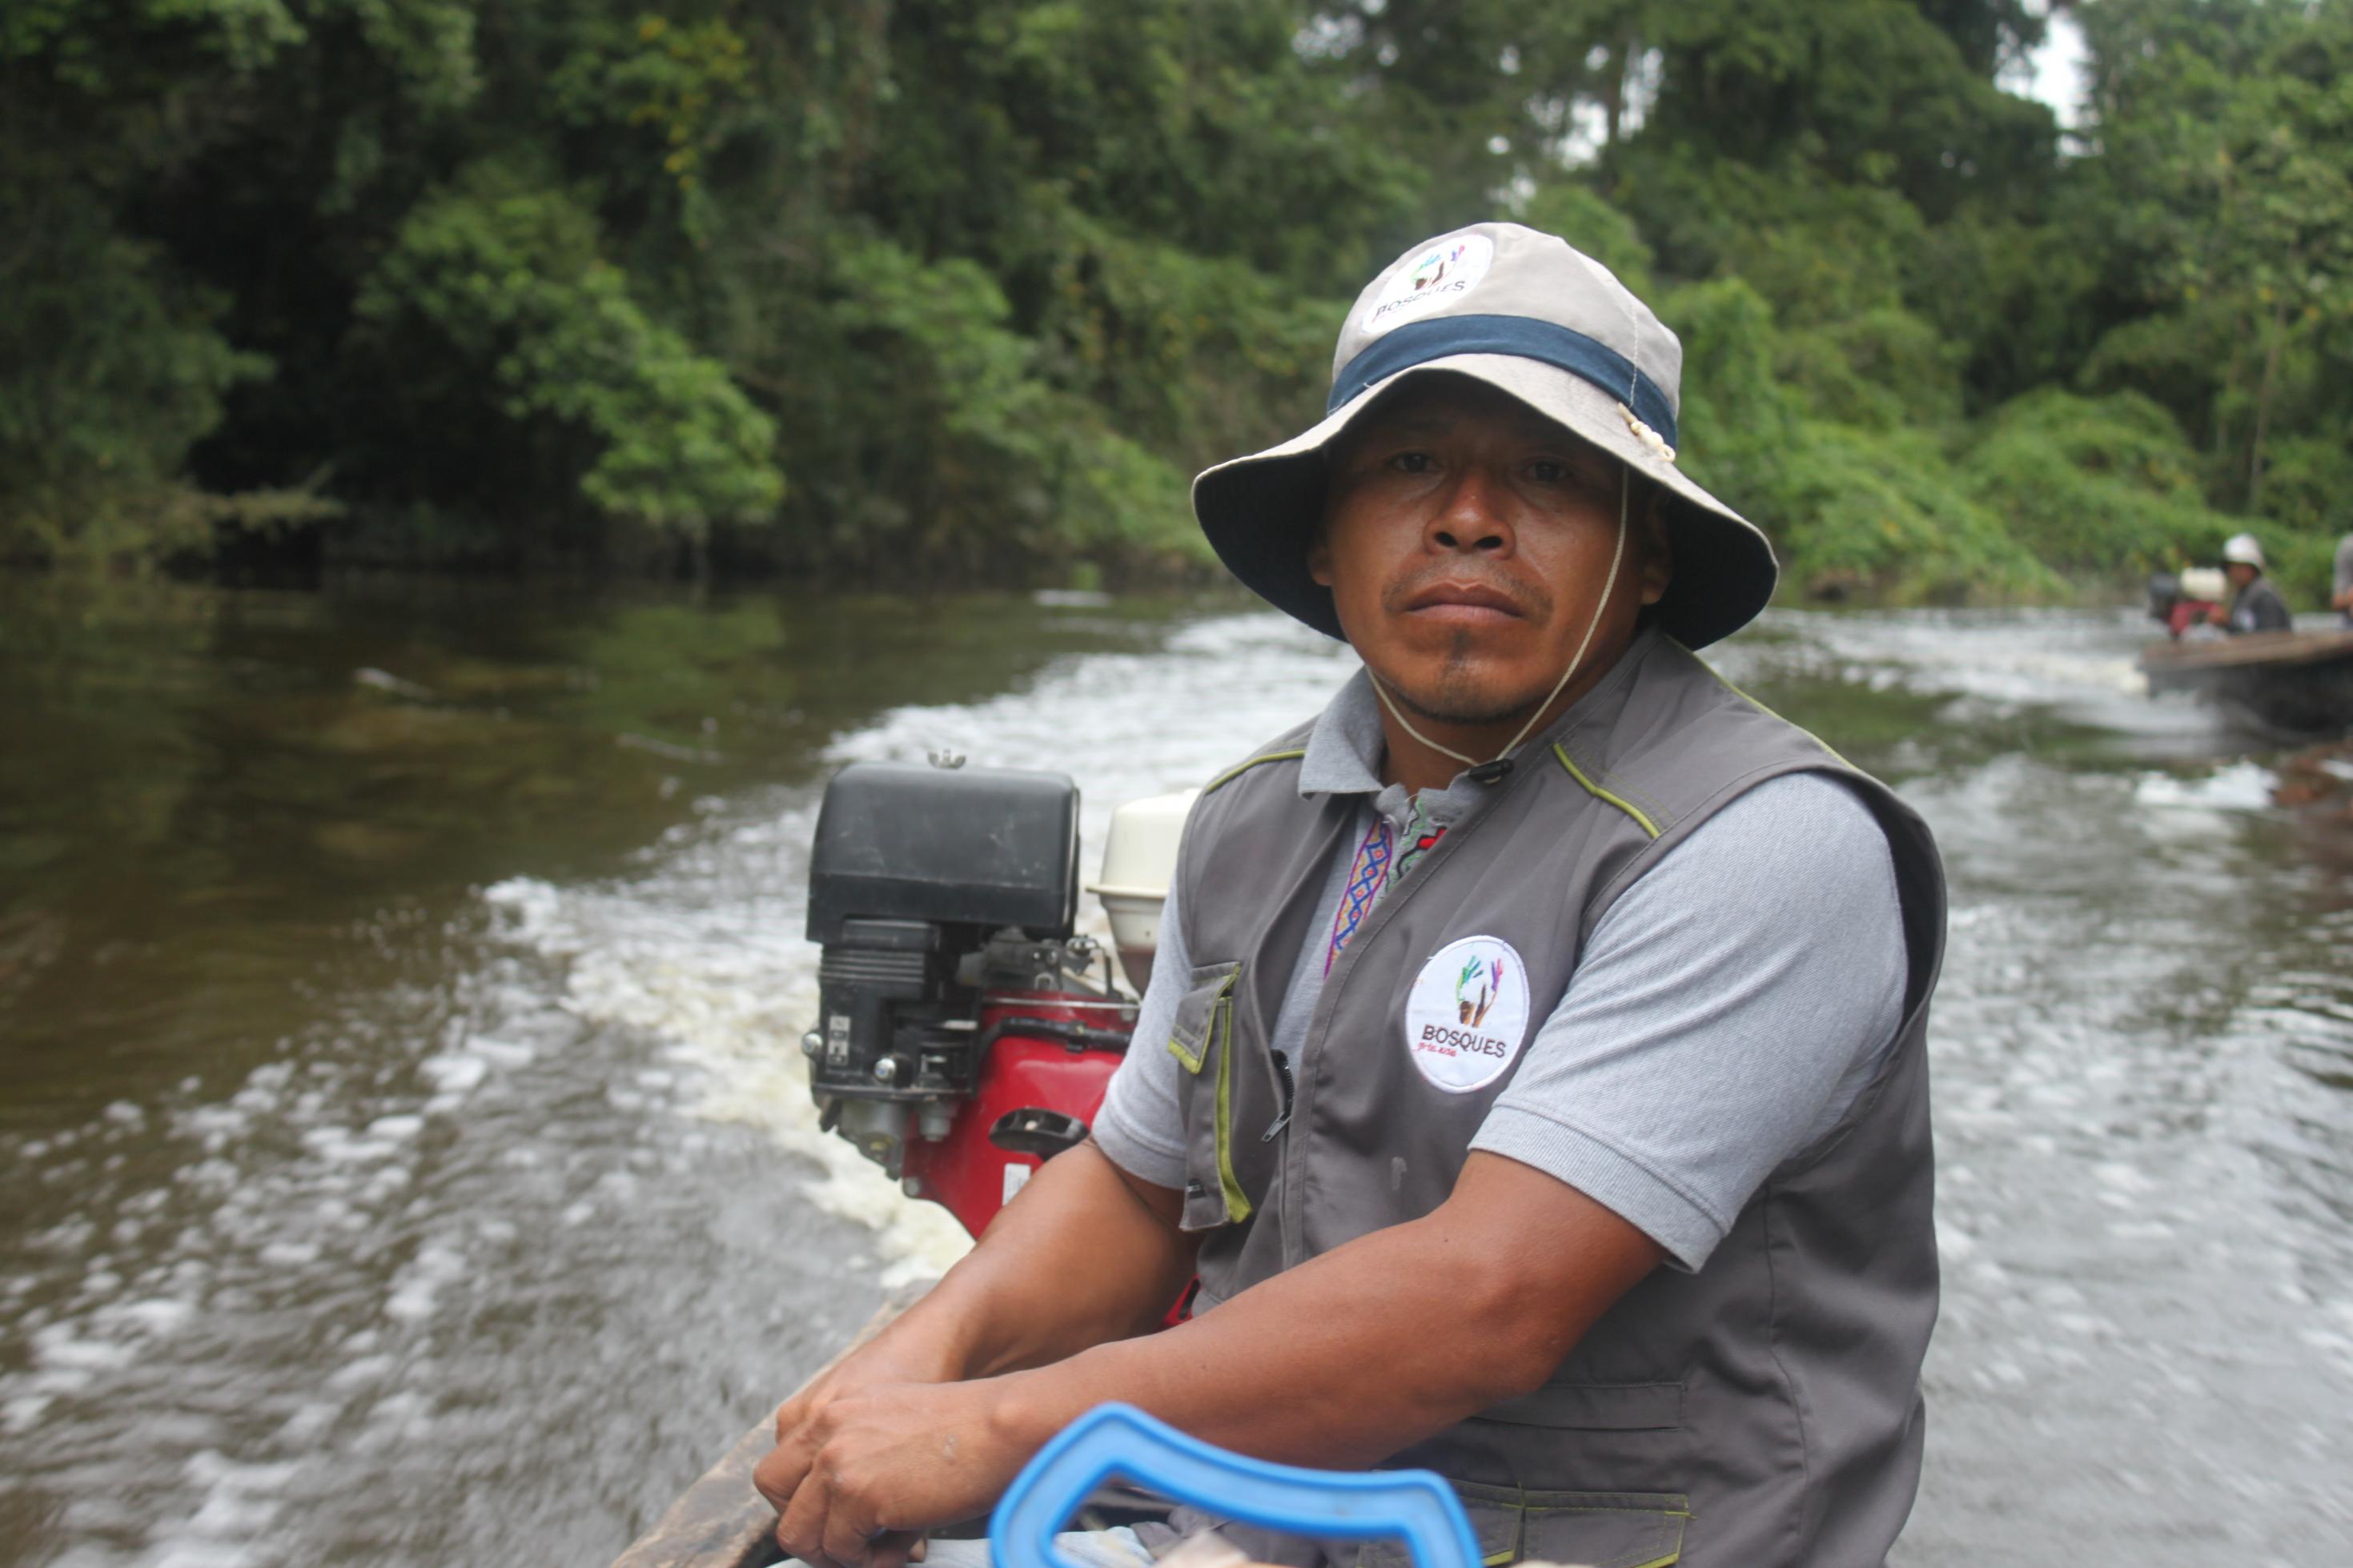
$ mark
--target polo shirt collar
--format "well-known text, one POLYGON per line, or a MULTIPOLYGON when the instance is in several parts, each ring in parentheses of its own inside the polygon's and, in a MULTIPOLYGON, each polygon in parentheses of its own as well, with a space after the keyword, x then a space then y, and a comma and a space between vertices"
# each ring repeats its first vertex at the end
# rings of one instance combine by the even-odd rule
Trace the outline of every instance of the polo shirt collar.
POLYGON ((1377 794, 1382 787, 1377 773, 1386 745, 1379 703, 1367 672, 1360 666, 1318 716, 1307 742, 1297 781, 1300 795, 1377 794))
MULTIPOLYGON (((1298 790, 1303 798, 1322 795, 1382 795, 1379 769, 1386 747, 1380 701, 1366 670, 1360 666, 1317 717, 1307 741, 1298 777, 1298 790)), ((1638 632, 1608 676, 1555 721, 1546 732, 1559 731, 1637 664, 1656 632, 1646 627, 1638 632)), ((1439 812, 1441 804, 1460 809, 1491 787, 1458 773, 1442 792, 1426 792, 1425 805, 1439 812)))

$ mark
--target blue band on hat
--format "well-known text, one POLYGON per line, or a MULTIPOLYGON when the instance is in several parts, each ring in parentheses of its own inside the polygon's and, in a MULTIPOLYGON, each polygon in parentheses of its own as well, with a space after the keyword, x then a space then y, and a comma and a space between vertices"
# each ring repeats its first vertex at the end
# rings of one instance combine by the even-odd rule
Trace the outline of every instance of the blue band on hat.
POLYGON ((1505 354, 1535 360, 1572 373, 1623 403, 1671 447, 1678 442, 1674 408, 1662 390, 1622 354, 1596 339, 1558 324, 1524 316, 1484 314, 1434 317, 1397 328, 1353 359, 1336 377, 1327 405, 1327 414, 1336 410, 1377 382, 1435 359, 1466 353, 1505 354))

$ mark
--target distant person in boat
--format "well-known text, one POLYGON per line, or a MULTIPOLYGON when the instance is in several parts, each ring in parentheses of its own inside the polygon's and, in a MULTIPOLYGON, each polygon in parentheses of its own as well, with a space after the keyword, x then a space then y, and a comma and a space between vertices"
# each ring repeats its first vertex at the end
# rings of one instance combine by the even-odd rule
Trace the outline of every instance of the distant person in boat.
POLYGON ((2338 614, 2340 626, 2353 629, 2353 532, 2348 532, 2340 542, 2335 552, 2331 605, 2338 614))
MULTIPOLYGON (((1712 1568, 1851 1568, 1882 1563, 1913 1506, 1926 1426, 1919 1375, 1938 1300, 1925 1021, 1944 940, 1945 886, 1928 830, 1891 791, 1725 683, 1692 652, 1737 631, 1769 602, 1777 570, 1767 540, 1678 462, 1680 342, 1605 268, 1551 235, 1482 223, 1415 247, 1371 281, 1342 325, 1327 416, 1294 439, 1201 474, 1193 504, 1212 545, 1244 584, 1363 660, 1324 710, 1210 777, 1188 820, 1139 1028, 1088 1141, 1048 1163, 933 1293, 776 1415, 777 1445, 755 1472, 786 1548, 814 1562, 891 1568, 926 1529, 980 1514, 1045 1440, 1099 1401, 1127 1400, 1208 1440, 1271 1459, 1326 1467, 1430 1466, 1455 1483, 1492 1557, 1712 1568), (1196 1278, 1191 1321, 1147 1332, 1196 1278)), ((1320 1565, 1318 1546, 1222 1525, 1252 1558, 1320 1565)))
POLYGON ((2260 544, 2251 533, 2233 535, 2223 546, 2224 572, 2234 592, 2229 606, 2216 605, 2209 618, 2232 635, 2292 629, 2292 616, 2284 600, 2264 575, 2265 562, 2260 544))

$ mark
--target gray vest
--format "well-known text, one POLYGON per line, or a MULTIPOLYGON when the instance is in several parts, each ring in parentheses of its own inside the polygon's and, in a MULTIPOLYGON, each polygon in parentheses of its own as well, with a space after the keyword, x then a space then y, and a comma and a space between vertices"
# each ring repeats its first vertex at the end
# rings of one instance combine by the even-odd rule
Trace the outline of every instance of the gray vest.
MULTIPOLYGON (((1926 826, 1887 789, 1725 683, 1680 644, 1649 633, 1376 906, 1328 973, 1296 1063, 1277 1060, 1269 1033, 1331 868, 1354 824, 1354 801, 1298 794, 1303 727, 1210 783, 1189 819, 1176 873, 1191 970, 1168 1048, 1180 1059, 1188 1164, 1183 1226, 1201 1233, 1199 1310, 1357 1236, 1431 1213, 1451 1193, 1474 1134, 1521 1059, 1471 1090, 1442 1089, 1409 1055, 1408 1037, 1502 1055, 1472 1022, 1486 975, 1471 976, 1456 1036, 1433 1020, 1427 967, 1438 950, 1475 935, 1524 962, 1527 1034, 1559 1004, 1594 926, 1617 898, 1700 824, 1747 788, 1799 769, 1831 773, 1858 791, 1893 847, 1910 962, 1901 1042, 1834 1131, 1772 1173, 1700 1271, 1656 1270, 1606 1313, 1544 1386, 1395 1455, 1390 1464, 1433 1468, 1458 1486, 1493 1563, 1524 1557, 1631 1568, 1680 1562, 1735 1568, 1880 1564, 1907 1516, 1916 1488, 1925 1421, 1918 1378, 1938 1299, 1925 1029, 1943 944, 1946 890, 1926 826)), ((1364 1550, 1366 1568, 1388 1568, 1389 1552, 1364 1550)), ((1477 1062, 1447 1062, 1443 1070, 1476 1077, 1477 1062)))

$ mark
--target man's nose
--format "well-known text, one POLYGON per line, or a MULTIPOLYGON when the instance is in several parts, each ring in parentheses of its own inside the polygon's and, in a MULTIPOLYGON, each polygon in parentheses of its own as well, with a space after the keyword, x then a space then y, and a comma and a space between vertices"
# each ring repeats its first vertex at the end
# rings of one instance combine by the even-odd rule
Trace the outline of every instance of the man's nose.
POLYGON ((1441 504, 1425 527, 1425 547, 1442 552, 1464 552, 1486 554, 1509 554, 1516 541, 1504 513, 1494 477, 1475 464, 1461 469, 1441 499, 1441 504))

